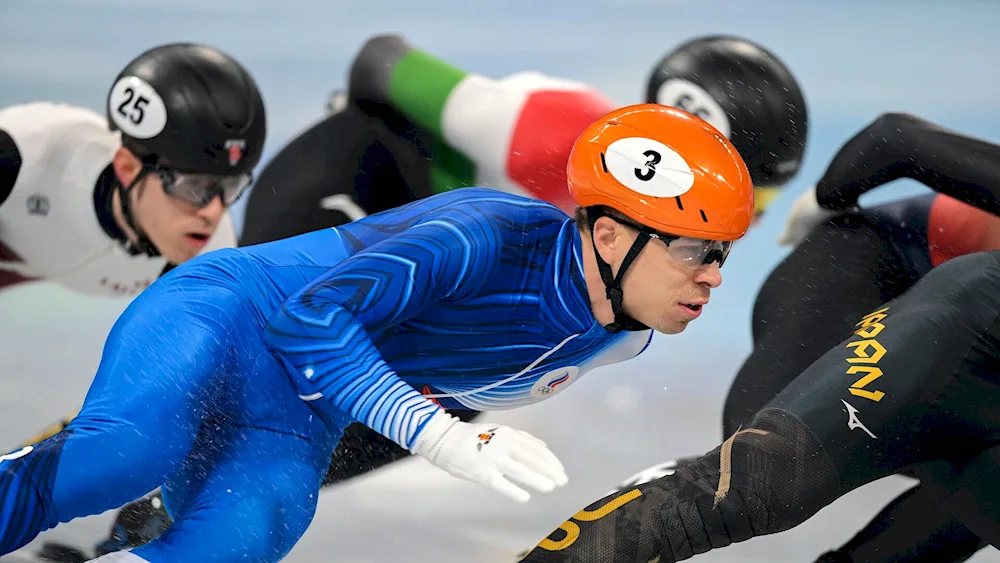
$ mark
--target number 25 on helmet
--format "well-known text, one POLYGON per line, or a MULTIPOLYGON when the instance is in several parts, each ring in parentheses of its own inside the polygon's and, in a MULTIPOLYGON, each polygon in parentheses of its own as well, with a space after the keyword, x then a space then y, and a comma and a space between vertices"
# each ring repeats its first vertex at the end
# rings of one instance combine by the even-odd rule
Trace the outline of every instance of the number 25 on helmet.
POLYGON ((620 212, 639 224, 670 235, 720 241, 731 241, 741 238, 749 228, 754 208, 753 187, 746 164, 730 141, 709 123, 680 109, 654 104, 640 104, 621 108, 605 115, 589 126, 576 141, 569 158, 567 173, 569 190, 577 204, 584 207, 605 206, 620 212))

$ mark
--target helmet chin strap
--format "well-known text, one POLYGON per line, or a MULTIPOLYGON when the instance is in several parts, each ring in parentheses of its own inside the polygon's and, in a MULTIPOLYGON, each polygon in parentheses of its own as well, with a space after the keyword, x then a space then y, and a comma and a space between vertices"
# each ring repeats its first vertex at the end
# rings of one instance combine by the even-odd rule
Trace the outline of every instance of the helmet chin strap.
POLYGON ((126 188, 121 182, 117 182, 117 190, 119 197, 123 218, 126 224, 133 232, 138 239, 133 243, 126 235, 125 247, 127 252, 131 255, 145 254, 150 257, 155 257, 160 256, 160 252, 156 248, 149 239, 142 228, 137 224, 131 211, 130 202, 130 195, 132 191, 142 179, 148 175, 149 171, 144 168, 126 188))
POLYGON ((605 214, 590 207, 588 211, 588 221, 594 253, 600 274, 606 289, 606 296, 610 301, 614 315, 614 321, 604 327, 611 332, 628 331, 648 331, 649 327, 636 320, 625 312, 623 306, 623 294, 621 283, 626 272, 641 251, 651 238, 649 234, 641 231, 623 260, 617 276, 613 275, 609 264, 602 259, 597 249, 594 233, 594 227, 597 219, 605 214))

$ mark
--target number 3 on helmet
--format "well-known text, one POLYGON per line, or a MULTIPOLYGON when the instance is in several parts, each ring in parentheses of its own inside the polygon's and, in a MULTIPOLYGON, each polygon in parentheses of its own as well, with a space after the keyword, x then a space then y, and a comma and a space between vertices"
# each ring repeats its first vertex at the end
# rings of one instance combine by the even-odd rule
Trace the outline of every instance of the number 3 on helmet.
POLYGON ((588 127, 576 141, 569 158, 567 173, 569 190, 579 206, 606 206, 622 213, 638 223, 666 234, 718 241, 731 241, 741 238, 749 228, 754 208, 753 187, 746 164, 730 141, 707 122, 682 110, 656 104, 639 104, 618 109, 604 116, 588 127))

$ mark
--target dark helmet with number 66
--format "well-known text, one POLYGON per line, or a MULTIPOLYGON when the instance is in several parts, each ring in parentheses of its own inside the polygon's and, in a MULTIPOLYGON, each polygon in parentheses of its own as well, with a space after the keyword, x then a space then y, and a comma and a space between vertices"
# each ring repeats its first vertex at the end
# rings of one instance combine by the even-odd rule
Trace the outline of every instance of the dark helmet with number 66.
POLYGON ((705 36, 688 41, 666 55, 654 66, 648 80, 645 101, 681 108, 707 121, 729 138, 745 161, 758 193, 758 214, 774 194, 797 173, 803 158, 807 139, 808 117, 805 99, 797 81, 786 65, 767 49, 746 39, 730 36, 705 36))
POLYGON ((178 171, 222 176, 249 174, 260 160, 266 135, 265 107, 256 83, 244 67, 232 57, 212 47, 190 43, 174 43, 156 47, 146 51, 127 64, 117 77, 108 95, 107 110, 112 130, 121 130, 123 145, 141 158, 152 157, 178 171))

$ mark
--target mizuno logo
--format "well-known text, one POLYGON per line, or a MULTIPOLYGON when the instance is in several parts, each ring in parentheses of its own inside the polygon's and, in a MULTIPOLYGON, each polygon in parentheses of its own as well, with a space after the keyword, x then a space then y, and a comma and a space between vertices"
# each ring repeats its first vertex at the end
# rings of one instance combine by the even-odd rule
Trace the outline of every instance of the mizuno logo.
POLYGON ((849 414, 849 418, 847 423, 848 427, 852 430, 860 428, 872 438, 876 440, 876 436, 856 417, 859 411, 854 407, 842 399, 842 402, 845 406, 849 414))

